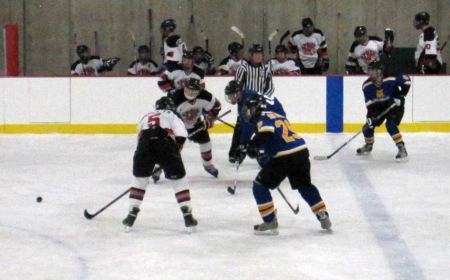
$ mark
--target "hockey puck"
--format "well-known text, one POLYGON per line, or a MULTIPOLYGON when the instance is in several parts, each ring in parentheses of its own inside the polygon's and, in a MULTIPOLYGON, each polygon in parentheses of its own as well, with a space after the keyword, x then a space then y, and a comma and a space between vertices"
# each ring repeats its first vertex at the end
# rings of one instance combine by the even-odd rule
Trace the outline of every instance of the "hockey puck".
POLYGON ((40 196, 36 198, 36 200, 38 203, 42 202, 42 196, 41 198, 40 196))

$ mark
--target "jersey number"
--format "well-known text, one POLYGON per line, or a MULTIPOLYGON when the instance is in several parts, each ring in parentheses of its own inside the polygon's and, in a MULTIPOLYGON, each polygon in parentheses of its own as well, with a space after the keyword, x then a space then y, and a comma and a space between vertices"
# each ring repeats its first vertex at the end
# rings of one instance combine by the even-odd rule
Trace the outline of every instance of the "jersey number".
POLYGON ((156 115, 152 115, 148 117, 148 127, 150 128, 155 126, 159 126, 160 124, 160 114, 154 114, 156 115))
POLYGON ((301 139, 301 137, 299 135, 292 131, 292 129, 290 123, 286 120, 277 120, 276 122, 275 120, 275 125, 277 128, 282 127, 283 132, 282 135, 283 139, 288 143, 294 141, 296 140, 294 139, 301 139))

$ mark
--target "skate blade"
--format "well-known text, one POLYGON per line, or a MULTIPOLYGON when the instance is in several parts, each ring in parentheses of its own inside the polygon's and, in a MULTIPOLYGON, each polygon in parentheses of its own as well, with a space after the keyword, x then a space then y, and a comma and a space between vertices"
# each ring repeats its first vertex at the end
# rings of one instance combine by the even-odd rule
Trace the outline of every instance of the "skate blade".
POLYGON ((278 229, 272 229, 263 231, 254 230, 254 234, 257 235, 278 235, 279 233, 278 229))
POLYGON ((404 158, 396 159, 396 162, 400 163, 404 163, 409 161, 408 157, 406 157, 404 158))
POLYGON ((128 233, 130 231, 131 227, 127 226, 125 226, 124 229, 125 233, 128 233))

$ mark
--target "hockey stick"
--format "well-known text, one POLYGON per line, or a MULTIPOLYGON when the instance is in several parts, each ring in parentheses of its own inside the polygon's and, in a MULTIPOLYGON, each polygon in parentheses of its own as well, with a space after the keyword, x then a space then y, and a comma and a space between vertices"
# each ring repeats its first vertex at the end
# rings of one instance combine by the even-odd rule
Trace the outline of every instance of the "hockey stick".
POLYGON ((243 32, 237 27, 236 26, 232 26, 231 29, 233 31, 238 34, 241 38, 242 47, 243 45, 244 47, 244 42, 245 36, 243 32))
MULTIPOLYGON (((314 159, 317 160, 327 160, 337 153, 344 147, 354 139, 365 130, 366 130, 368 126, 366 125, 364 125, 362 129, 347 141, 331 154, 327 156, 314 156, 314 159)), ((393 104, 377 116, 376 115, 375 120, 378 120, 388 113, 392 108, 396 106, 396 105, 394 102, 393 104)))
POLYGON ((148 16, 149 34, 149 41, 150 57, 152 57, 152 49, 153 37, 152 33, 153 25, 152 13, 152 9, 148 9, 148 16))
POLYGON ((277 188, 276 188, 282 197, 294 213, 295 214, 297 215, 299 211, 299 204, 297 204, 297 208, 295 210, 289 202, 284 194, 279 188, 278 186, 277 188))
POLYGON ((136 42, 134 34, 130 29, 130 31, 132 38, 133 42, 134 58, 134 67, 135 75, 139 74, 137 72, 137 62, 136 53, 137 51, 136 46, 136 42))
POLYGON ((282 45, 285 38, 290 35, 290 30, 288 30, 281 36, 280 41, 280 45, 282 45))
MULTIPOLYGON (((110 206, 113 204, 128 193, 130 192, 131 188, 128 188, 127 190, 110 202, 102 208, 93 214, 90 214, 85 208, 84 213, 84 215, 86 219, 92 219, 99 214, 105 210, 110 206)), ((154 169, 150 177, 154 174, 158 172, 162 169, 161 167, 154 169)))
POLYGON ((448 41, 449 39, 450 41, 450 35, 448 35, 447 38, 447 40, 445 41, 440 49, 441 53, 442 52, 446 45, 448 41))
POLYGON ((94 31, 94 55, 99 55, 99 51, 98 36, 98 32, 96 31, 94 31))
POLYGON ((269 35, 268 39, 268 43, 269 55, 271 55, 271 43, 274 37, 278 32, 278 29, 276 29, 269 35))
POLYGON ((236 127, 231 124, 223 120, 219 117, 218 116, 217 120, 228 126, 229 126, 229 127, 234 129, 236 127))
POLYGON ((206 35, 204 31, 202 29, 201 32, 200 31, 202 37, 204 38, 205 42, 205 50, 208 51, 209 47, 209 40, 206 35))
POLYGON ((237 181, 238 177, 237 179, 239 172, 239 168, 240 164, 239 160, 240 159, 236 160, 236 173, 235 178, 234 185, 233 187, 229 186, 228 186, 227 190, 229 193, 234 195, 237 187, 237 181))

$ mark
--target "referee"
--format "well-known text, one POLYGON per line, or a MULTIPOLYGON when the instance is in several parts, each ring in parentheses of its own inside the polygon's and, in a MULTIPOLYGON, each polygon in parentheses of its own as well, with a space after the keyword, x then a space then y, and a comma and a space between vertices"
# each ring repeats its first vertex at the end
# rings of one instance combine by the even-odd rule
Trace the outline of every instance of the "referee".
MULTIPOLYGON (((253 44, 249 50, 250 55, 249 60, 244 60, 242 64, 236 71, 235 80, 239 82, 242 87, 241 91, 249 89, 249 90, 253 90, 268 96, 272 96, 274 89, 272 78, 272 71, 270 63, 264 63, 264 48, 259 44, 253 44)), ((232 139, 232 143, 229 152, 229 163, 236 163, 239 157, 239 164, 242 162, 243 158, 237 156, 241 153, 237 154, 240 143, 241 127, 242 119, 241 121, 240 112, 238 112, 238 116, 232 139)))

